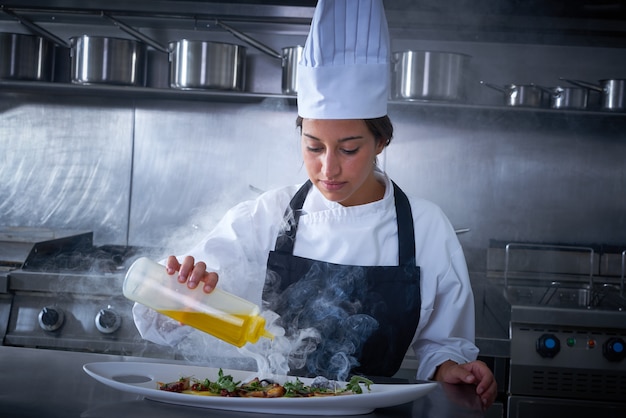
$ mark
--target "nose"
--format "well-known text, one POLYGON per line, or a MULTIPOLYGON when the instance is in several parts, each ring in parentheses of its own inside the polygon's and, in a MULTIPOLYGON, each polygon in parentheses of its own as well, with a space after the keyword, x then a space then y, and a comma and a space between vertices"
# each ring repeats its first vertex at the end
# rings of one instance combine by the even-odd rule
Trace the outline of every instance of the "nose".
POLYGON ((322 173, 326 179, 331 179, 335 178, 339 175, 341 171, 341 167, 340 162, 336 155, 332 152, 327 152, 321 157, 321 161, 322 165, 321 170, 322 173))

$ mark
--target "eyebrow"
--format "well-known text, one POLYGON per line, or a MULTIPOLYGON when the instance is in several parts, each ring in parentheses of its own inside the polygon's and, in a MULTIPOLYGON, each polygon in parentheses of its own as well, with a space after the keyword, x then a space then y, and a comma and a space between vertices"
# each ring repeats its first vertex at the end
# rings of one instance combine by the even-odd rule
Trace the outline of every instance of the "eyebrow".
MULTIPOLYGON (((355 135, 357 136, 351 136, 339 139, 338 142, 344 142, 357 139, 361 139, 364 137, 360 135, 355 135)), ((307 136, 305 137, 315 140, 320 141, 322 140, 312 135, 305 132, 303 132, 302 135, 307 136)))

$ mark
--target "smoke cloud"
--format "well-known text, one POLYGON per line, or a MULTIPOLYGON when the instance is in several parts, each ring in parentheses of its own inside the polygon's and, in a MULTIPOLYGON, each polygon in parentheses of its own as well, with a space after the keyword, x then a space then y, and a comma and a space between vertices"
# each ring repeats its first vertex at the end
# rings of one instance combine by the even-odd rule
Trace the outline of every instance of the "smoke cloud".
POLYGON ((266 295, 268 307, 282 313, 277 323, 285 328, 285 334, 291 343, 291 351, 287 354, 290 372, 311 376, 321 375, 334 380, 346 380, 351 369, 359 365, 357 358, 365 342, 380 324, 372 317, 362 313, 361 300, 365 299, 367 288, 364 284, 366 269, 323 263, 318 263, 313 265, 307 274, 284 289, 280 290, 280 280, 269 272, 267 281, 266 295), (314 334, 307 335, 302 330, 313 330, 314 334))

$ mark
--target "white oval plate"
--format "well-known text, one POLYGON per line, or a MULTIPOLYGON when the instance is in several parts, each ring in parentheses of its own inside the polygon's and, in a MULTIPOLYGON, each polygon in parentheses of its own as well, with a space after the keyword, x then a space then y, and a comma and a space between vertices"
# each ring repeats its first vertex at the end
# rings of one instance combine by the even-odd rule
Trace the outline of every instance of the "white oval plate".
MULTIPOLYGON (((369 392, 365 388, 362 394, 340 396, 297 398, 242 398, 236 397, 202 396, 164 391, 157 389, 157 382, 173 382, 184 376, 188 376, 203 380, 217 380, 219 369, 206 367, 188 365, 132 362, 98 362, 85 364, 83 368, 86 373, 103 384, 122 391, 141 395, 148 399, 173 404, 233 411, 278 414, 309 415, 353 415, 370 413, 375 409, 403 404, 420 398, 436 387, 437 383, 431 382, 412 384, 372 384, 369 392)), ((251 380, 259 374, 255 372, 223 369, 224 375, 232 375, 234 380, 244 382, 251 380)), ((295 377, 287 376, 278 377, 274 376, 273 380, 282 383, 295 380, 295 377)), ((309 385, 313 379, 299 378, 305 385, 309 385)))

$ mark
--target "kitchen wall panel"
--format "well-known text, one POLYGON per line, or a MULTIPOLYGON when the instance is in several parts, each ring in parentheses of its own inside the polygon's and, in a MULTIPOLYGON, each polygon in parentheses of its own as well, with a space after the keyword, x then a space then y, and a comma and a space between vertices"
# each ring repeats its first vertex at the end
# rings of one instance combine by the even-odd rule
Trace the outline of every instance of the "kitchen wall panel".
POLYGON ((603 116, 561 112, 538 112, 523 110, 459 109, 408 107, 393 107, 392 115, 396 123, 396 137, 387 154, 387 170, 394 179, 411 194, 427 198, 440 204, 456 228, 471 228, 470 232, 460 236, 472 270, 484 269, 484 251, 490 239, 571 244, 620 244, 626 246, 626 147, 626 118, 622 116, 603 116))
POLYGON ((0 224, 4 226, 22 226, 95 231, 95 239, 102 243, 123 243, 127 240, 132 146, 133 138, 134 111, 124 103, 112 102, 105 104, 99 99, 69 98, 44 99, 27 96, 0 94, 0 224))
MULTIPOLYGON (((241 200, 253 198, 262 190, 302 181, 306 176, 299 153, 298 135, 294 126, 295 108, 277 98, 250 104, 163 101, 131 107, 126 104, 81 99, 78 106, 70 97, 55 103, 3 96, 4 109, 0 116, 0 134, 2 139, 0 205, 2 224, 94 230, 97 243, 157 246, 183 251, 214 225, 225 210, 241 200)), ((468 227, 471 231, 460 236, 472 270, 482 270, 489 239, 544 242, 626 244, 626 120, 623 116, 527 110, 410 105, 392 105, 389 110, 396 129, 394 140, 380 160, 381 166, 410 194, 425 197, 442 206, 456 228, 468 227)))
POLYGON ((131 243, 176 249, 183 251, 191 245, 222 217, 226 210, 240 201, 256 197, 259 191, 304 181, 306 174, 301 164, 298 132, 295 127, 295 110, 279 99, 269 99, 259 104, 234 104, 167 102, 137 109, 135 161, 133 176, 133 201, 130 226, 131 243))

